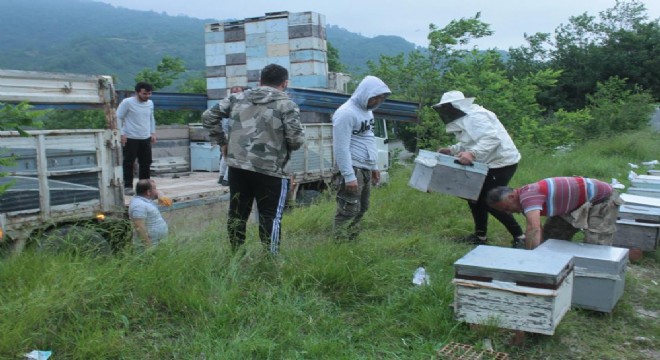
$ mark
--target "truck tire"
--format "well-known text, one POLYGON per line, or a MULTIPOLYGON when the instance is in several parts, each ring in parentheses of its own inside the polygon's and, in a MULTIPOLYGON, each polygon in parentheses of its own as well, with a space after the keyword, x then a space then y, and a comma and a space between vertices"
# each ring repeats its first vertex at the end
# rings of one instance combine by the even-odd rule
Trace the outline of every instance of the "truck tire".
POLYGON ((52 229, 45 232, 38 241, 37 249, 44 252, 67 253, 82 255, 90 255, 107 254, 111 253, 111 249, 110 245, 100 233, 90 226, 77 225, 73 224, 52 229))

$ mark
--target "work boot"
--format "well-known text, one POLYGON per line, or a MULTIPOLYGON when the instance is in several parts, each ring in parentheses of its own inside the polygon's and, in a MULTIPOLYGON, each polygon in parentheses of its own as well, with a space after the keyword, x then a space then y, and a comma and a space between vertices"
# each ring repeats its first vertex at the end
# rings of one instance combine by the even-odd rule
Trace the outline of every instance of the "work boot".
POLYGON ((457 242, 465 243, 475 245, 485 245, 487 242, 487 237, 485 236, 478 236, 475 234, 470 234, 470 235, 457 239, 457 242))
POLYGON ((516 237, 512 240, 512 248, 521 249, 526 249, 525 242, 525 237, 523 234, 522 236, 516 237))

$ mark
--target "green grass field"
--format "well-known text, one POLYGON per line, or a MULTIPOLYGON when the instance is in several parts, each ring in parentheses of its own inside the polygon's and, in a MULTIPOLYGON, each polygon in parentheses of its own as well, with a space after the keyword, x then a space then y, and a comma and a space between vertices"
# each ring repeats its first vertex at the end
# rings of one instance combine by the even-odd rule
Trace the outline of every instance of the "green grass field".
MULTIPOLYGON (((522 346, 510 346, 511 333, 488 327, 473 330, 453 319, 453 263, 473 247, 451 241, 472 231, 472 221, 465 202, 447 195, 422 193, 406 186, 413 165, 396 165, 391 171, 391 183, 372 192, 372 206, 365 218, 363 235, 354 243, 336 244, 331 237, 334 201, 328 194, 309 207, 294 209, 284 217, 282 252, 276 259, 266 255, 258 244, 256 227, 251 226, 248 244, 237 255, 230 253, 222 217, 214 227, 222 230, 194 234, 195 229, 172 229, 171 241, 146 254, 121 253, 108 257, 45 255, 30 251, 0 261, 0 359, 21 359, 23 354, 35 349, 54 351, 52 359, 434 359, 442 346, 452 341, 482 348, 485 337, 491 340, 494 350, 508 353, 511 359, 656 359, 660 357, 660 257, 654 252, 628 267, 625 294, 611 315, 574 309, 565 316, 553 336, 529 335, 522 346), (431 285, 418 287, 411 283, 413 272, 422 263, 430 275, 431 285), (188 235, 177 240, 177 232, 188 235)), ((609 181, 613 178, 627 184, 628 164, 660 158, 660 134, 639 132, 588 143, 558 156, 523 148, 523 160, 511 185, 517 186, 549 176, 582 175, 609 181)), ((493 245, 508 246, 511 239, 502 226, 491 218, 489 237, 493 245)))

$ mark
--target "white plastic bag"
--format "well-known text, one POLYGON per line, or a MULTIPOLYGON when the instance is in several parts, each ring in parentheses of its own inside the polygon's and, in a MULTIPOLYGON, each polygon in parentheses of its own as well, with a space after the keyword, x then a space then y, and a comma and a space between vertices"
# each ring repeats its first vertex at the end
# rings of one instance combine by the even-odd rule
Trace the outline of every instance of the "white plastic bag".
POLYGON ((29 360, 46 360, 52 355, 51 351, 34 350, 29 353, 24 354, 25 358, 29 360))
POLYGON ((415 270, 412 281, 413 283, 414 284, 419 286, 424 285, 430 285, 430 280, 428 275, 424 267, 420 266, 415 270))
POLYGON ((629 171, 628 180, 630 180, 631 181, 638 177, 638 174, 631 170, 629 171))
POLYGON ((625 185, 620 183, 616 178, 612 178, 611 184, 614 189, 618 189, 620 190, 625 189, 625 185))

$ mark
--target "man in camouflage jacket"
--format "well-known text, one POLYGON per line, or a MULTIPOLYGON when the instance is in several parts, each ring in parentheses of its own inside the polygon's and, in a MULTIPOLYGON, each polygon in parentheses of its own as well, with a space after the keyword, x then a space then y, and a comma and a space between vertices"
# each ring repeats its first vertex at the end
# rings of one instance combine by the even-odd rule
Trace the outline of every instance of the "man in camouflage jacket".
POLYGON ((210 129, 212 136, 217 138, 229 167, 230 203, 228 221, 228 231, 230 243, 233 249, 240 247, 245 241, 247 220, 251 211, 253 202, 256 198, 259 219, 259 229, 260 239, 270 252, 275 254, 279 252, 281 229, 281 219, 288 191, 289 183, 285 168, 292 152, 301 147, 304 142, 305 136, 301 125, 299 108, 284 91, 288 84, 288 72, 284 67, 271 63, 261 71, 260 86, 242 93, 232 94, 204 112, 202 118, 204 127, 210 129), (230 131, 228 143, 219 124, 223 118, 231 118, 233 122, 230 131))

